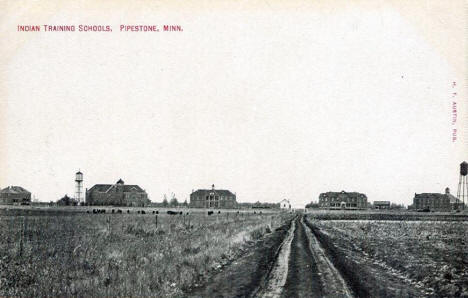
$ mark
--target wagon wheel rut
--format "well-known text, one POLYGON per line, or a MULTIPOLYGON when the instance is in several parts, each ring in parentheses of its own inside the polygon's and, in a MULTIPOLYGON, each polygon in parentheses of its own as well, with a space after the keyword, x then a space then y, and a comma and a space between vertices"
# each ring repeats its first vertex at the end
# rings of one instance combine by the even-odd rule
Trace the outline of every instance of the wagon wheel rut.
POLYGON ((283 242, 275 262, 264 283, 260 288, 253 296, 265 298, 278 297, 353 297, 352 292, 341 275, 328 258, 324 250, 310 229, 304 222, 303 216, 296 218, 283 242))

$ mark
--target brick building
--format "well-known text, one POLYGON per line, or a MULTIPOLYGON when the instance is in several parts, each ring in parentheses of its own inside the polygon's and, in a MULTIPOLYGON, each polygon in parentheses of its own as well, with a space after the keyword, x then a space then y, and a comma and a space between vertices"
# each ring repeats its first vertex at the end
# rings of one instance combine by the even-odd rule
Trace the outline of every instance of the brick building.
POLYGON ((419 194, 415 193, 413 200, 413 208, 417 210, 444 211, 448 211, 460 209, 462 208, 463 203, 458 199, 450 193, 450 189, 447 187, 444 194, 438 193, 423 193, 419 194))
POLYGON ((190 194, 190 207, 197 208, 237 208, 236 195, 228 190, 215 189, 213 184, 211 189, 199 189, 195 191, 190 194))
POLYGON ((367 196, 364 194, 356 192, 348 192, 343 191, 339 192, 331 192, 321 193, 319 196, 319 207, 326 209, 350 209, 354 210, 361 209, 367 209, 367 196))
POLYGON ((0 191, 0 204, 24 205, 30 205, 31 203, 31 193, 22 187, 18 186, 10 186, 5 188, 0 191))
POLYGON ((124 206, 136 206, 140 207, 147 206, 151 203, 146 192, 139 185, 125 185, 123 180, 119 179, 115 184, 96 184, 88 190, 86 190, 86 203, 89 205, 101 205, 124 206))

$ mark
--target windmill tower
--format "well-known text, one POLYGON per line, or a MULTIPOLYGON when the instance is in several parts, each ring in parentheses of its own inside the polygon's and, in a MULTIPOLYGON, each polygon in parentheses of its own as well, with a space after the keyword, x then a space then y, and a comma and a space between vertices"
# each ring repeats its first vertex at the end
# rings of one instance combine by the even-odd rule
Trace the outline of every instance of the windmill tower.
POLYGON ((463 202, 463 207, 461 208, 465 209, 465 198, 468 197, 468 186, 466 177, 468 173, 468 163, 464 160, 460 165, 460 172, 457 196, 458 199, 463 202))
POLYGON ((75 181, 76 185, 75 188, 75 198, 79 205, 82 201, 82 197, 83 177, 83 173, 80 171, 78 171, 75 176, 75 181))

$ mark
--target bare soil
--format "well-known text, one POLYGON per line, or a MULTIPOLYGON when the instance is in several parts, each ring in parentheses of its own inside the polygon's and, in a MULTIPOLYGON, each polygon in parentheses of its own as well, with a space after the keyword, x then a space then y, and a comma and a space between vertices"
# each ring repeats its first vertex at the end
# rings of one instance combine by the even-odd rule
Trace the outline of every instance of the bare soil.
POLYGON ((321 230, 307 221, 305 222, 326 252, 330 260, 335 266, 351 289, 354 295, 358 297, 428 297, 427 293, 409 283, 404 279, 394 275, 385 268, 381 267, 370 259, 366 259, 359 255, 354 254, 350 254, 341 248, 345 246, 335 242, 333 243, 326 234, 321 232, 321 230))
POLYGON ((305 227, 299 217, 296 221, 296 228, 294 234, 294 238, 292 242, 289 262, 288 277, 283 292, 282 297, 323 297, 322 285, 319 273, 319 269, 310 249, 308 236, 307 236, 305 227))

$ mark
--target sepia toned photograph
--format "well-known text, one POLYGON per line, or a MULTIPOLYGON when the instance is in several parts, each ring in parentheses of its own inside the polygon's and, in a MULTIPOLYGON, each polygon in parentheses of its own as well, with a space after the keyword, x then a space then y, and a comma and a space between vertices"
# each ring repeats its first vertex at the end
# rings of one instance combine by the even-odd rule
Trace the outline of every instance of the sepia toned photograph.
POLYGON ((402 297, 468 297, 468 147, 467 56, 468 3, 462 0, 351 0, 324 1, 282 0, 245 1, 87 0, 0 0, 0 297, 158 297, 177 298, 402 297))

